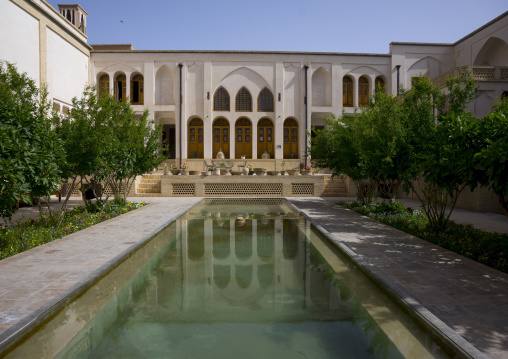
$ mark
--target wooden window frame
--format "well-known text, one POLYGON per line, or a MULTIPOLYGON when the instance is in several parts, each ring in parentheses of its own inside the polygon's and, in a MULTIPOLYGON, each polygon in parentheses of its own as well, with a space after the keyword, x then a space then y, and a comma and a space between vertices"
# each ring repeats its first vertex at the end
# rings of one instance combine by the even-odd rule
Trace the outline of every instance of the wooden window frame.
POLYGON ((249 90, 244 86, 238 90, 237 94, 235 98, 235 111, 238 112, 252 112, 252 96, 249 90), (244 108, 249 108, 247 109, 242 109, 244 108))
POLYGON ((230 111, 230 96, 227 90, 222 86, 221 86, 215 91, 213 99, 213 110, 216 111, 230 111))
POLYGON ((266 87, 264 87, 260 92, 258 96, 257 103, 257 112, 274 112, 274 97, 272 92, 266 87))

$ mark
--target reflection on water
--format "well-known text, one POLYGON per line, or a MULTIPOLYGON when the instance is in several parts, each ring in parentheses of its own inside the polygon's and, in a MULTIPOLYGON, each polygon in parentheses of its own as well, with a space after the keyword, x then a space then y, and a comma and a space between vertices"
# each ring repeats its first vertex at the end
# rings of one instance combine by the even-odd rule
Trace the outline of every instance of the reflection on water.
MULTIPOLYGON (((284 202, 271 200, 265 205, 247 204, 213 200, 195 207, 130 259, 142 267, 133 278, 122 280, 128 284, 119 285, 120 277, 134 264, 125 263, 110 274, 119 277, 101 285, 111 290, 113 286, 117 291, 108 294, 107 303, 93 301, 94 293, 103 291, 100 283, 83 295, 85 303, 70 305, 56 325, 48 324, 49 334, 37 334, 33 348, 39 348, 44 338, 47 358, 58 352, 57 357, 114 358, 227 358, 362 358, 445 357, 440 348, 405 317, 400 319, 401 312, 392 304, 379 304, 386 299, 346 261, 342 260, 309 224, 284 202), (54 338, 64 325, 74 333, 63 344, 54 338), (79 316, 78 312, 100 314, 79 316), (48 337, 55 342, 48 345, 48 337)), ((11 355, 26 355, 30 350, 17 349, 11 355)))

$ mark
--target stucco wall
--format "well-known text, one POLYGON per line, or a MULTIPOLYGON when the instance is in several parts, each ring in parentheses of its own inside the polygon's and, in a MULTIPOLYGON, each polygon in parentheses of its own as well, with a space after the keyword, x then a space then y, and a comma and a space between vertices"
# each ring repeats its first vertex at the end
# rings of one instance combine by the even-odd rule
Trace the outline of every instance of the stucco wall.
POLYGON ((88 81, 88 57, 80 51, 71 45, 51 29, 47 29, 47 68, 48 88, 51 97, 65 102, 70 103, 74 95, 79 97, 88 81))
POLYGON ((0 2, 0 13, 2 17, 0 24, 0 59, 15 63, 19 71, 27 73, 29 77, 35 80, 39 85, 40 79, 39 42, 39 21, 31 15, 12 2, 4 0, 0 2))

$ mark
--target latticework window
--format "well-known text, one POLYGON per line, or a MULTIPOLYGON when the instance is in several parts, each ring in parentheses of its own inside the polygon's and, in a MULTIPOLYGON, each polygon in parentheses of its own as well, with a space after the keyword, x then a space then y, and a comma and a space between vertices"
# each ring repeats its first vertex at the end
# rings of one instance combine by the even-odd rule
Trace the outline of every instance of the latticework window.
POLYGON ((109 94, 109 75, 107 74, 102 74, 99 80, 99 96, 103 96, 107 94, 109 94))
POLYGON ((369 85, 368 80, 364 77, 363 76, 359 78, 358 91, 359 99, 358 97, 359 102, 359 106, 367 106, 369 102, 369 85))
POLYGON ((244 87, 242 87, 238 92, 236 96, 236 111, 245 112, 251 112, 252 110, 252 97, 249 91, 244 87))
POLYGON ((230 111, 230 97, 228 92, 222 87, 221 87, 215 92, 214 97, 214 111, 230 111))
POLYGON ((350 77, 344 77, 343 80, 343 107, 352 107, 353 105, 353 83, 350 77))
POLYGON ((258 97, 258 112, 273 112, 274 110, 274 100, 273 95, 269 89, 265 87, 260 93, 258 97))

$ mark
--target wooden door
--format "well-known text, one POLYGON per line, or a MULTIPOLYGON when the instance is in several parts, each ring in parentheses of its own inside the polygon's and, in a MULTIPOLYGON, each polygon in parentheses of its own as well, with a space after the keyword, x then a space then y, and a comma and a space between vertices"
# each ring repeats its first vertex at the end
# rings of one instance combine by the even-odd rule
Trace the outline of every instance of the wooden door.
POLYGON ((368 81, 365 77, 360 77, 359 82, 358 90, 359 100, 359 106, 368 106, 369 100, 369 86, 368 81))
POLYGON ((235 128, 235 158, 240 159, 243 155, 245 158, 252 159, 252 125, 250 120, 246 118, 242 118, 237 120, 235 128))
POLYGON ((261 158, 261 156, 265 151, 269 153, 271 158, 275 158, 274 153, 274 130, 273 123, 270 119, 264 118, 259 121, 258 123, 257 154, 257 158, 261 158))
POLYGON ((220 118, 215 120, 213 126, 213 150, 212 157, 215 158, 217 154, 221 149, 224 154, 226 159, 230 159, 229 132, 229 122, 224 118, 220 118))
POLYGON ((187 158, 204 158, 203 137, 203 120, 197 118, 189 121, 188 132, 188 151, 187 158))
POLYGON ((353 105, 353 84, 351 78, 347 77, 343 77, 343 107, 352 107, 353 105))
POLYGON ((284 132, 283 136, 284 142, 284 158, 290 159, 291 158, 298 158, 298 124, 296 120, 292 119, 286 119, 284 123, 284 132))
POLYGON ((126 90, 126 77, 123 73, 122 75, 118 75, 115 82, 115 97, 117 102, 122 102, 126 100, 126 95, 127 97, 126 90))

